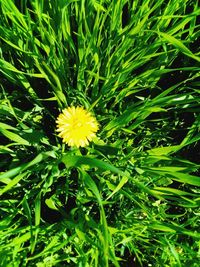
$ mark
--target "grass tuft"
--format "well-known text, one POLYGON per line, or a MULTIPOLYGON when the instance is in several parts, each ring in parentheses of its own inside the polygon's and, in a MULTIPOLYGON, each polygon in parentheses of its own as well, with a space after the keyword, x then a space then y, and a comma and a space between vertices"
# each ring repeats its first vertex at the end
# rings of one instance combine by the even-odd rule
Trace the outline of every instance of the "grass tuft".
POLYGON ((57 0, 52 1, 36 0, 28 1, 0 0, 0 121, 1 153, 0 173, 0 266, 47 266, 121 267, 134 266, 185 266, 198 267, 200 259, 199 205, 200 181, 199 175, 200 159, 199 149, 200 101, 199 89, 200 75, 200 52, 199 48, 200 32, 199 16, 200 8, 198 0, 143 1, 112 0, 73 0, 69 1, 57 0), (70 148, 61 141, 56 132, 56 118, 63 109, 70 106, 82 106, 95 114, 100 126, 96 139, 86 147, 78 149, 70 148))

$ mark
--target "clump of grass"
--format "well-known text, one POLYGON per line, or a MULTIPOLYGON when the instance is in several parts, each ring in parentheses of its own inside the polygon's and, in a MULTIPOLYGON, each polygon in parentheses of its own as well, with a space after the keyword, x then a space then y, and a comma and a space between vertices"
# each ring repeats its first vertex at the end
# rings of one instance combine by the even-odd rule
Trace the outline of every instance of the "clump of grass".
POLYGON ((199 239, 199 153, 199 101, 200 53, 198 43, 200 34, 199 19, 200 8, 198 1, 181 0, 135 1, 84 0, 80 1, 24 1, 0 0, 0 39, 1 96, 0 109, 1 160, 0 187, 1 220, 0 225, 0 258, 1 266, 137 266, 198 266, 200 254, 199 239), (95 114, 100 125, 98 136, 88 147, 73 150, 63 143, 56 133, 56 119, 61 110, 71 105, 82 106, 95 114))

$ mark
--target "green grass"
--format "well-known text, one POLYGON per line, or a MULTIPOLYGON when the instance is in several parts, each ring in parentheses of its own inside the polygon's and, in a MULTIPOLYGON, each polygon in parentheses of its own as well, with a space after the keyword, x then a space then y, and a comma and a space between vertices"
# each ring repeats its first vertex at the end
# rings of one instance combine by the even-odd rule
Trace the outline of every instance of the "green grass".
POLYGON ((134 1, 120 0, 73 0, 69 1, 59 0, 50 1, 38 0, 0 0, 0 83, 1 89, 0 108, 1 166, 0 181, 0 266, 31 266, 42 267, 65 266, 92 267, 128 267, 133 266, 178 267, 185 266, 198 267, 200 259, 200 233, 199 228, 200 180, 199 176, 200 102, 200 51, 199 47, 200 33, 199 15, 200 11, 199 1, 185 0, 138 0, 134 1), (88 147, 79 150, 70 148, 57 137, 55 120, 62 109, 71 105, 82 106, 94 113, 100 125, 98 136, 88 147))

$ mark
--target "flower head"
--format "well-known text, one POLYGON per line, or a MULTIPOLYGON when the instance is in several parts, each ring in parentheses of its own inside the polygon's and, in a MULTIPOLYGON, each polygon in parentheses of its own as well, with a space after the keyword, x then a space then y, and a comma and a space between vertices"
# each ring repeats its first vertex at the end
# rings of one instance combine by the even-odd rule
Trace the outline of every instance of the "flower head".
POLYGON ((81 107, 76 107, 72 106, 65 109, 62 112, 58 117, 56 121, 57 125, 57 131, 59 132, 58 136, 62 138, 63 138, 63 142, 68 144, 70 146, 83 147, 87 146, 92 139, 96 136, 96 133, 98 129, 98 124, 96 120, 92 115, 91 113, 81 107))

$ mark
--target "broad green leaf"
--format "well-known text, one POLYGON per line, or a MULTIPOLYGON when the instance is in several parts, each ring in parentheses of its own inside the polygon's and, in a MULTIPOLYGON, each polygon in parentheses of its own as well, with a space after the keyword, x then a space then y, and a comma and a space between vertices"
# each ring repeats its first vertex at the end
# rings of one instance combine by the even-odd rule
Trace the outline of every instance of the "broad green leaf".
POLYGON ((155 186, 154 189, 155 190, 162 193, 167 194, 171 195, 169 194, 175 195, 173 194, 181 196, 187 195, 194 196, 196 195, 188 192, 173 188, 167 187, 159 187, 155 186))
POLYGON ((56 206, 55 201, 51 198, 47 198, 49 199, 45 199, 45 204, 51 209, 55 210, 59 210, 56 206))
MULTIPOLYGON (((24 171, 33 166, 39 163, 44 159, 50 156, 50 157, 54 155, 55 154, 51 152, 53 151, 49 151, 47 152, 41 153, 36 156, 33 160, 27 163, 23 164, 20 166, 12 169, 0 174, 0 180, 5 179, 3 180, 8 179, 18 174, 23 171, 24 171)), ((7 180, 8 182, 11 180, 7 180)))
POLYGON ((81 173, 85 184, 86 184, 87 188, 91 190, 96 198, 97 198, 98 203, 101 205, 102 205, 102 203, 101 196, 97 187, 95 183, 91 177, 88 173, 82 170, 81 169, 81 173))
POLYGON ((166 232, 171 233, 176 233, 176 230, 175 229, 170 227, 170 226, 157 223, 151 223, 150 226, 150 228, 153 228, 154 230, 166 232))
POLYGON ((127 182, 128 180, 127 176, 123 176, 119 183, 113 191, 107 198, 106 200, 110 199, 113 195, 117 193, 127 182))
POLYGON ((200 186, 200 177, 188 174, 177 172, 171 172, 173 173, 168 173, 170 176, 176 178, 176 180, 181 182, 184 183, 190 184, 196 186, 200 186))
POLYGON ((187 166, 183 167, 180 167, 176 166, 178 167, 172 166, 161 166, 159 167, 148 167, 149 170, 154 170, 160 172, 160 171, 165 172, 171 172, 175 173, 173 172, 178 172, 183 171, 187 169, 187 166))
POLYGON ((1 128, 0 131, 1 133, 12 141, 13 141, 20 145, 30 146, 30 143, 19 135, 10 131, 1 128))
POLYGON ((10 244, 5 245, 5 248, 8 247, 19 245, 21 245, 25 242, 29 240, 30 240, 31 236, 31 233, 29 232, 26 233, 20 236, 15 237, 12 242, 8 243, 10 244))
POLYGON ((161 36, 167 41, 173 45, 177 48, 183 53, 192 58, 198 61, 199 63, 200 61, 200 57, 197 56, 192 53, 183 43, 183 42, 177 39, 173 36, 162 32, 157 33, 161 36))
POLYGON ((28 219, 30 225, 32 225, 32 219, 31 210, 27 200, 26 196, 25 196, 22 201, 22 205, 26 215, 28 219))
POLYGON ((5 72, 7 70, 11 71, 15 73, 22 74, 33 77, 40 78, 44 78, 44 75, 39 73, 28 73, 21 71, 16 68, 11 64, 8 62, 4 60, 0 59, 0 64, 2 71, 5 69, 5 72))
POLYGON ((123 173, 121 170, 112 165, 108 163, 98 159, 92 158, 85 156, 78 156, 68 155, 64 155, 61 159, 61 160, 68 168, 71 167, 79 167, 83 165, 88 165, 91 167, 95 167, 101 169, 105 171, 109 171, 122 175, 123 173))
POLYGON ((17 129, 14 127, 10 125, 0 122, 0 131, 1 129, 4 130, 6 129, 7 130, 12 130, 16 131, 17 129))
POLYGON ((175 146, 162 147, 154 148, 152 149, 147 151, 148 154, 152 156, 161 156, 171 154, 176 152, 182 148, 182 146, 181 145, 177 145, 175 146))
POLYGON ((8 191, 9 190, 13 189, 14 186, 19 183, 21 179, 23 179, 27 174, 28 176, 28 172, 24 172, 24 173, 18 175, 7 184, 4 188, 0 190, 0 195, 1 195, 8 191))
POLYGON ((40 225, 41 215, 41 191, 37 196, 35 200, 35 226, 36 226, 40 225))

